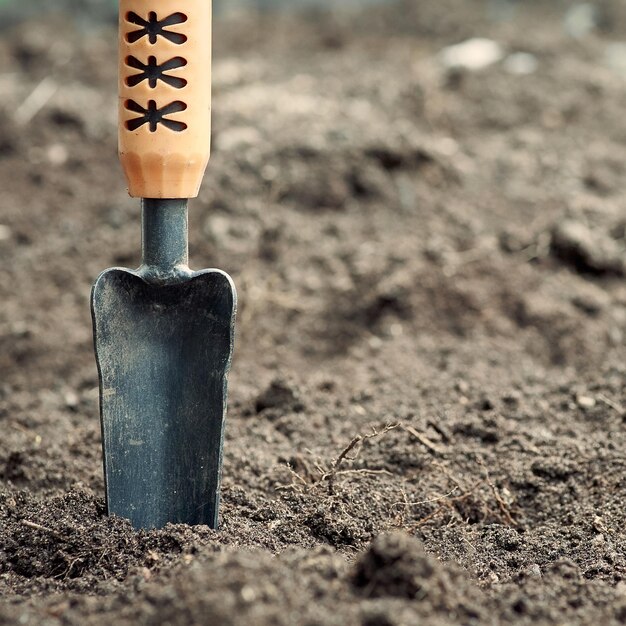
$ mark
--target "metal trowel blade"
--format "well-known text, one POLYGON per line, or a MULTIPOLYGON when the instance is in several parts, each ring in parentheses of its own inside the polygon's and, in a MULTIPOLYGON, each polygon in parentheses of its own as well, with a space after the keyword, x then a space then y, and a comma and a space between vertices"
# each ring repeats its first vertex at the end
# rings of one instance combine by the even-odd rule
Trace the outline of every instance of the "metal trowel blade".
POLYGON ((172 284, 161 285, 146 281, 137 272, 116 268, 101 273, 92 290, 92 310, 96 356, 100 381, 101 415, 107 507, 109 513, 129 519, 135 528, 159 528, 168 523, 205 524, 216 529, 218 522, 219 493, 228 373, 232 359, 236 294, 231 278, 219 270, 200 271, 172 284))

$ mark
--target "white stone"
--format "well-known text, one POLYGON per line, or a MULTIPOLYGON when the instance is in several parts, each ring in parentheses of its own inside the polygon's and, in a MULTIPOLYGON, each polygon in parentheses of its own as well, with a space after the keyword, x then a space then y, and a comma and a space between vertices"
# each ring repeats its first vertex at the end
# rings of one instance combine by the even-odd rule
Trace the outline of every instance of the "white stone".
POLYGON ((596 400, 592 397, 579 394, 576 398, 576 401, 579 407, 584 409, 588 409, 592 408, 596 406, 596 400))
POLYGON ((471 71, 478 71, 488 67, 498 62, 505 56, 502 47, 496 42, 492 40, 484 38, 472 38, 461 43, 444 48, 439 54, 439 59, 446 68, 451 69, 463 69, 471 71))
POLYGON ((47 150, 47 157, 49 162, 53 165, 61 166, 67 162, 69 155, 67 148, 62 144, 56 143, 49 146, 47 150))
POLYGON ((598 26, 598 14, 597 9, 592 3, 583 3, 575 5, 568 10, 565 17, 564 24, 566 32, 571 36, 577 38, 581 38, 591 33, 598 26))
POLYGON ((538 68, 538 61, 536 57, 530 53, 518 52, 508 56, 504 62, 504 69, 509 73, 515 75, 529 75, 534 73, 538 68))
POLYGON ((607 45, 605 50, 604 59, 605 65, 614 71, 621 74, 626 78, 626 42, 614 42, 607 45))

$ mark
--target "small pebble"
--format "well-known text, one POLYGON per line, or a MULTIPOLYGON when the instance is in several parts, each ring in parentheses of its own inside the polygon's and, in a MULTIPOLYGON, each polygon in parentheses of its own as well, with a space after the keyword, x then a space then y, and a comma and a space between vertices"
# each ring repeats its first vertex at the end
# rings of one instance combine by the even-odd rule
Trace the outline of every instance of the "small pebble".
POLYGON ((49 146, 47 150, 47 157, 50 164, 58 166, 65 164, 67 162, 69 155, 67 148, 62 144, 56 143, 49 146))
POLYGON ((373 336, 368 339, 368 343, 370 347, 371 348, 377 350, 381 348, 383 346, 383 342, 381 338, 376 336, 373 336))
POLYGON ((592 408, 596 406, 596 400, 592 397, 578 394, 576 397, 576 402, 580 408, 587 409, 592 408))
POLYGON ((253 587, 249 585, 245 585, 241 590, 241 597, 245 603, 250 603, 254 602, 257 596, 256 592, 253 587))
POLYGON ((503 64, 505 70, 509 73, 515 75, 529 75, 535 73, 538 68, 538 61, 536 57, 530 53, 518 52, 507 57, 503 64))
POLYGON ((607 67, 620 74, 626 78, 626 42, 613 42, 606 45, 604 56, 604 62, 607 67))
POLYGON ((79 403, 79 396, 75 392, 70 390, 64 394, 64 400, 66 407, 71 408, 76 408, 79 403))
POLYGON ((591 33, 598 26, 598 9, 591 3, 582 3, 572 6, 567 12, 564 21, 564 26, 567 33, 574 38, 581 38, 591 33))
POLYGON ((502 48, 498 43, 492 40, 484 38, 472 38, 461 43, 444 48, 439 54, 439 58, 446 69, 459 70, 478 71, 486 68, 500 61, 504 55, 502 48))
POLYGON ((470 388, 469 384, 465 380, 461 379, 457 381, 456 380, 455 386, 456 390, 463 394, 467 394, 469 392, 470 388))
POLYGON ((0 225, 0 241, 5 241, 10 239, 12 235, 12 231, 11 231, 10 227, 9 227, 5 225, 0 225))

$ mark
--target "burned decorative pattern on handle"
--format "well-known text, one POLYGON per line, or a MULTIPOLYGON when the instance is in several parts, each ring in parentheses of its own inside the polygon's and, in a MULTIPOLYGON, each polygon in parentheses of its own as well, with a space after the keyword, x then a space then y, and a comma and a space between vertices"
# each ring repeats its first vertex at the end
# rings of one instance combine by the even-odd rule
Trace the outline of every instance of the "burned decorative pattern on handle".
MULTIPOLYGON (((182 89, 188 84, 186 79, 168 74, 169 71, 181 68, 187 65, 187 60, 179 55, 159 64, 156 56, 151 55, 144 61, 131 54, 124 60, 127 67, 139 70, 140 72, 126 77, 125 82, 128 87, 134 87, 146 80, 151 89, 157 89, 160 81, 177 89, 182 89)), ((126 121, 126 128, 130 131, 134 131, 147 123, 150 132, 157 132, 159 125, 175 132, 182 132, 188 128, 186 123, 169 119, 165 116, 186 110, 187 106, 184 102, 176 100, 159 108, 155 99, 149 100, 146 107, 129 98, 124 104, 125 108, 130 111, 141 115, 126 121)), ((141 26, 138 30, 129 32, 125 38, 130 44, 134 43, 147 36, 151 45, 157 45, 160 36, 177 45, 183 45, 188 39, 185 35, 166 30, 168 26, 185 23, 188 19, 185 14, 178 12, 159 20, 156 12, 150 11, 145 19, 131 10, 126 16, 127 22, 141 26)))
POLYGON ((187 21, 187 16, 179 12, 171 15, 159 21, 156 12, 150 11, 146 20, 134 12, 129 12, 126 17, 128 22, 141 26, 141 28, 127 34, 126 39, 129 43, 134 43, 147 35, 151 44, 157 44, 158 36, 162 36, 173 43, 180 45, 187 41, 187 37, 183 34, 167 31, 165 27, 183 23, 187 21))
POLYGON ((149 100, 147 109, 132 100, 128 100, 124 105, 128 110, 140 114, 140 117, 134 118, 128 121, 126 125, 129 130, 133 131, 147 123, 151 132, 156 132, 158 125, 161 124, 167 128, 180 133, 188 127, 185 123, 168 119, 166 116, 170 114, 185 111, 187 107, 182 101, 175 101, 158 110, 155 100, 149 100))
POLYGON ((176 57, 158 65, 155 55, 148 57, 147 65, 132 55, 126 58, 126 66, 140 70, 140 73, 130 76, 126 78, 126 84, 130 87, 136 86, 144 80, 148 80, 149 86, 156 89, 159 79, 175 88, 180 89, 186 86, 187 80, 183 78, 172 76, 166 73, 167 71, 183 67, 188 63, 183 57, 176 57))

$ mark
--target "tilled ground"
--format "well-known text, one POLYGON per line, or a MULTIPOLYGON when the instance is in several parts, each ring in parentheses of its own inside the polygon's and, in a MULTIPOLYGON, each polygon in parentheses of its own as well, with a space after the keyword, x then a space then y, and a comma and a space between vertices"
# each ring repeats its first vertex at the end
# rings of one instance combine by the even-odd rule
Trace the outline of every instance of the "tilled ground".
POLYGON ((600 28, 579 40, 565 34, 560 3, 520 3, 514 21, 492 21, 479 1, 444 0, 340 16, 257 18, 243 15, 217 21, 214 78, 214 153, 202 192, 192 209, 191 253, 194 267, 221 267, 233 275, 239 291, 238 337, 231 382, 220 532, 174 525, 161 531, 134 532, 125 521, 104 516, 97 388, 89 312, 89 287, 101 269, 139 263, 139 208, 125 193, 116 153, 115 33, 80 30, 58 21, 29 22, 5 34, 0 42, 0 264, 0 624, 274 624, 392 626, 422 624, 609 624, 626 622, 626 558, 624 516, 626 493, 626 122, 626 80, 615 61, 615 43, 626 38, 626 14, 619 1, 600 3, 600 28), (479 72, 447 71, 436 56, 443 47, 474 36, 491 37, 509 54, 527 52, 537 57, 536 72, 515 75, 506 59, 479 72))

